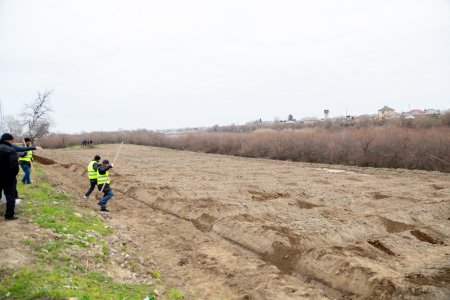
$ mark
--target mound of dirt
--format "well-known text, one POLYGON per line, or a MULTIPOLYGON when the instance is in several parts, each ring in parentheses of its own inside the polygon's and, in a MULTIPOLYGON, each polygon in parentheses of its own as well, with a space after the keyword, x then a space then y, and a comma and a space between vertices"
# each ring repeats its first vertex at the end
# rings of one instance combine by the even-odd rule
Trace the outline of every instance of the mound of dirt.
POLYGON ((54 160, 41 156, 34 154, 33 155, 33 159, 34 157, 35 161, 39 162, 40 164, 47 165, 51 165, 57 163, 54 160))

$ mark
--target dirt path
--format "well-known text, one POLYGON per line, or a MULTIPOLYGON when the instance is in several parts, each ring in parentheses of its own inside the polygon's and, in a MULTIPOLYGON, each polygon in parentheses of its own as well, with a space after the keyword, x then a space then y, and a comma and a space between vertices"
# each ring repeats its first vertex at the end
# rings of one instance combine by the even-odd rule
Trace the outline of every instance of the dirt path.
MULTIPOLYGON (((387 299, 401 296, 413 299, 445 299, 450 296, 450 174, 434 172, 328 166, 203 154, 131 145, 125 145, 112 176, 112 186, 116 195, 109 205, 111 213, 102 215, 110 220, 120 238, 119 242, 130 248, 131 257, 112 271, 112 274, 144 281, 148 273, 146 266, 158 265, 166 283, 191 292, 192 299, 281 299, 366 298, 387 299)), ((98 209, 95 199, 82 200, 81 196, 87 187, 86 166, 95 153, 112 160, 117 145, 85 149, 45 150, 44 156, 57 162, 46 167, 54 184, 62 184, 80 196, 79 204, 98 209)))

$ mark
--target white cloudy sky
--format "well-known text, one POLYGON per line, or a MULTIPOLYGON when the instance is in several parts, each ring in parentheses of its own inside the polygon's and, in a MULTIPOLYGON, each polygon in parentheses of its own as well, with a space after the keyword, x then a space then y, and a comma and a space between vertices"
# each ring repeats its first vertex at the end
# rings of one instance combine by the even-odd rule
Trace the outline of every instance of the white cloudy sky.
POLYGON ((146 128, 153 129, 239 124, 256 119, 272 120, 276 117, 285 118, 291 113, 297 118, 312 116, 321 117, 324 109, 330 109, 331 115, 374 113, 385 104, 399 111, 417 108, 450 108, 450 0, 272 0, 231 0, 225 1, 203 0, 130 0, 126 1, 96 0, 0 0, 0 99, 6 114, 18 114, 26 103, 32 102, 38 91, 55 90, 51 99, 55 124, 52 131, 65 132, 146 128))

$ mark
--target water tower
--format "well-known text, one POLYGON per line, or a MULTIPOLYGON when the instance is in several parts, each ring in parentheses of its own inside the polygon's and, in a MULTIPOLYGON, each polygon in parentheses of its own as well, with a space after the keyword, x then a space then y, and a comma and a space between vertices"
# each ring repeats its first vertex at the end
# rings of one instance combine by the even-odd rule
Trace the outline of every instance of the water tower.
POLYGON ((325 109, 324 112, 325 119, 328 119, 329 117, 329 110, 327 109, 325 109))

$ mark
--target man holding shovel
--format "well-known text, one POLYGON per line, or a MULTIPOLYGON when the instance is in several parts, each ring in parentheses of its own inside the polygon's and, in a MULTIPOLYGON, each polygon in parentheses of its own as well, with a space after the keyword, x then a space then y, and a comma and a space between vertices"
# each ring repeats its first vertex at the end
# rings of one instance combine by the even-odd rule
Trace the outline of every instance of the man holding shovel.
POLYGON ((108 200, 112 198, 114 195, 110 186, 109 171, 113 166, 124 143, 123 140, 121 144, 111 165, 108 160, 103 160, 102 165, 99 165, 97 169, 97 180, 98 190, 104 193, 103 197, 98 203, 100 206, 100 211, 109 211, 106 206, 108 200))
POLYGON ((109 160, 103 160, 102 165, 98 166, 97 171, 97 180, 98 190, 104 193, 103 197, 98 203, 99 206, 100 204, 100 211, 103 211, 108 212, 107 206, 106 206, 108 201, 114 196, 113 192, 110 186, 110 181, 109 177, 110 173, 109 174, 109 169, 113 168, 113 164, 109 164, 109 160))

